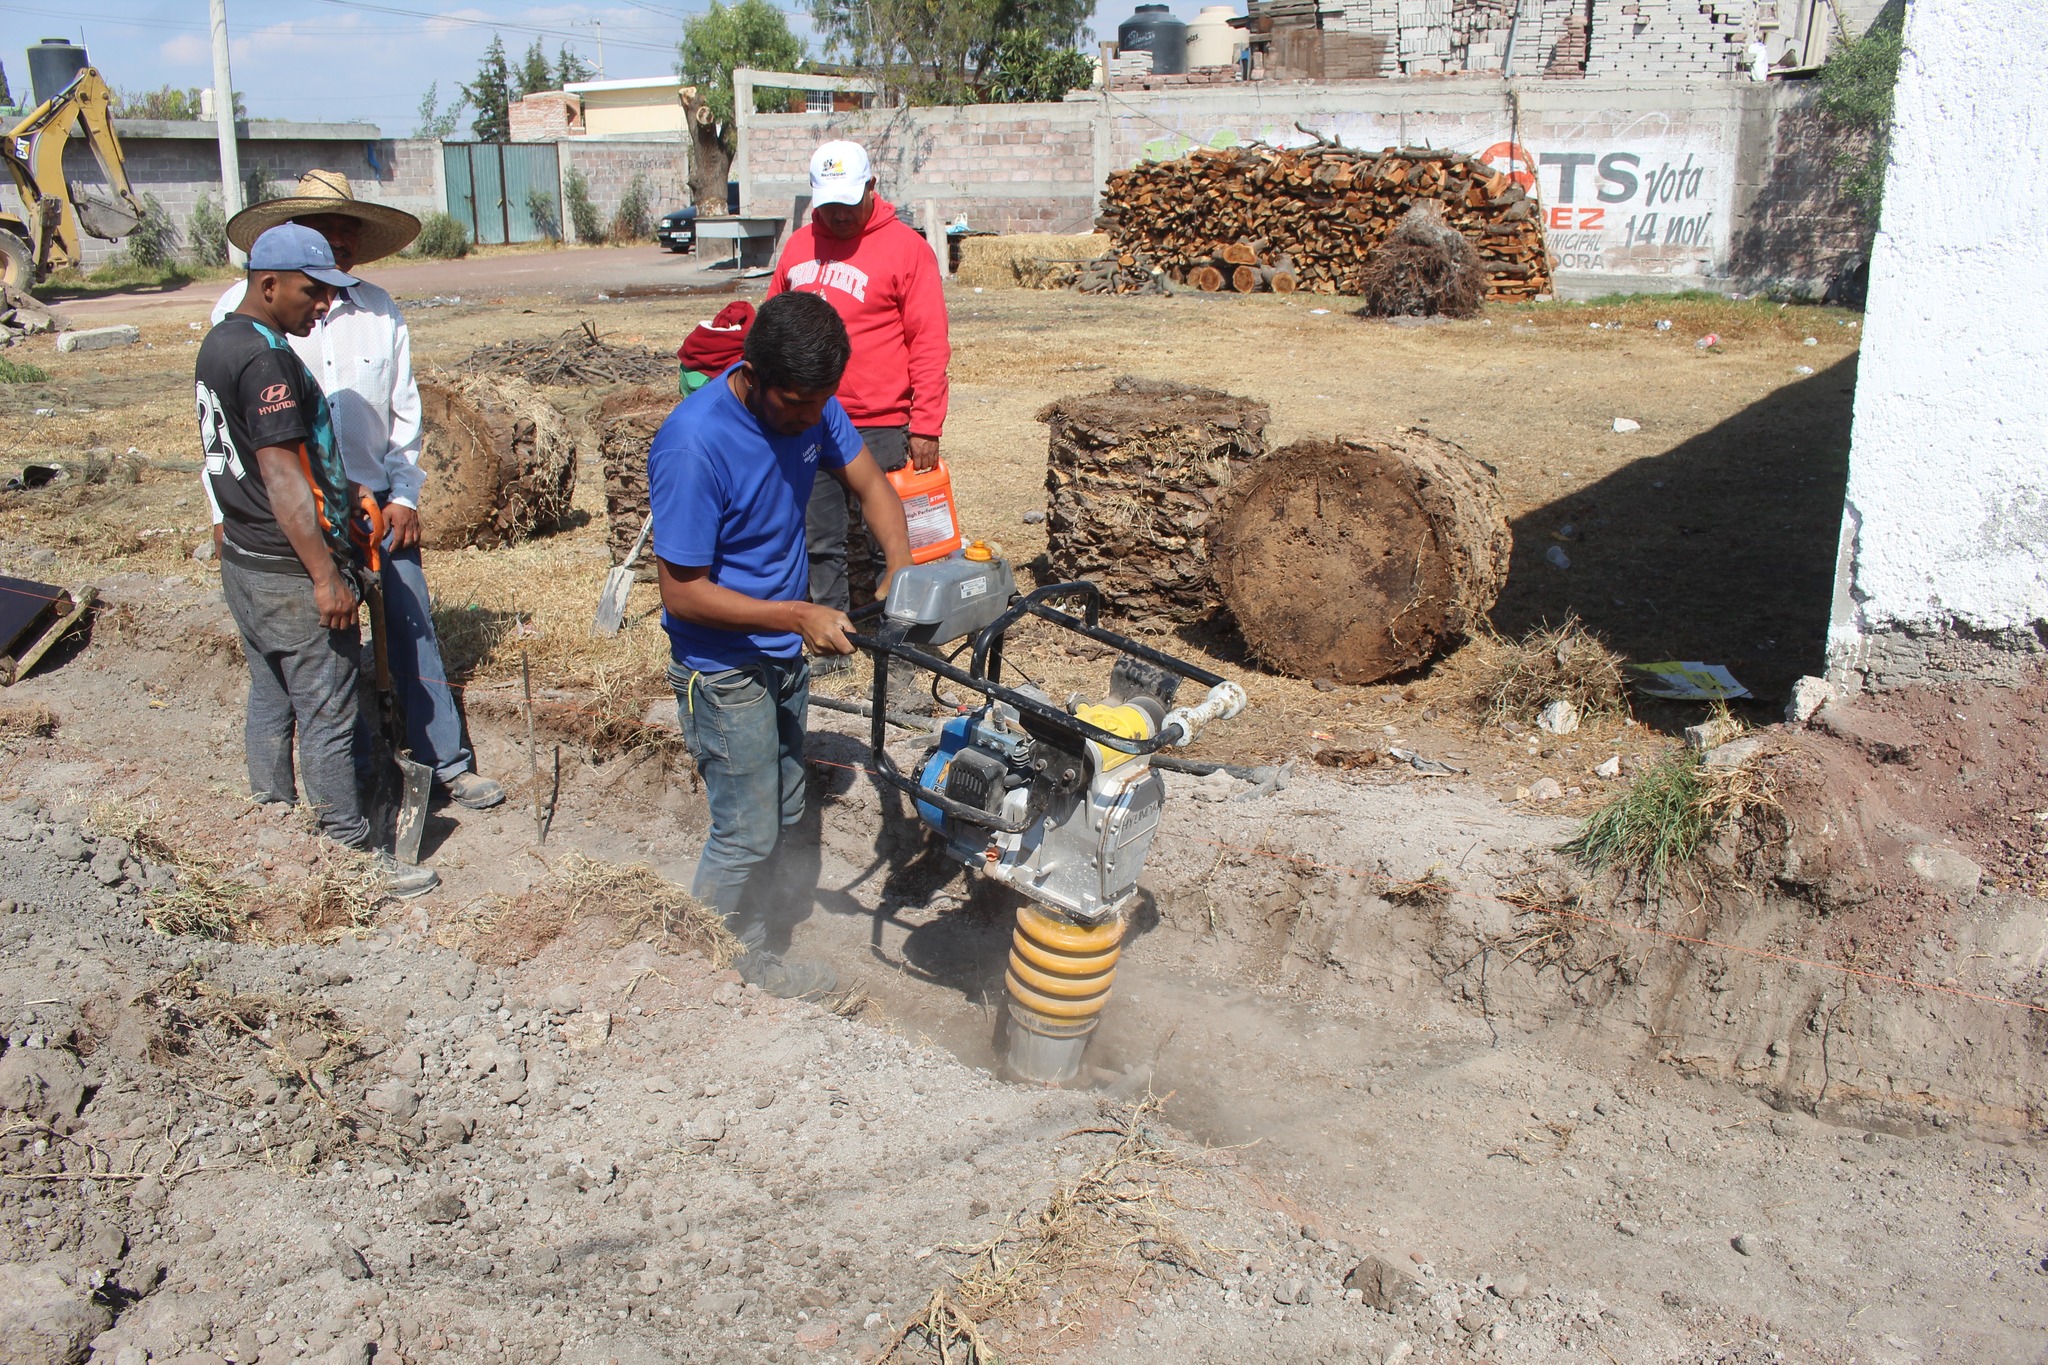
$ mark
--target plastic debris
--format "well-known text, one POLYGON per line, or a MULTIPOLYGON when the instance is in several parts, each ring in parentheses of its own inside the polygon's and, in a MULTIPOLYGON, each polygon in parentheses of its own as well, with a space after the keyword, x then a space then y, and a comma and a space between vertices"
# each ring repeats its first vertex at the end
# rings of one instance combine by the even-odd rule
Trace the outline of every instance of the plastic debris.
POLYGON ((1662 699, 1686 701, 1715 701, 1747 697, 1752 694, 1736 680, 1725 666, 1691 661, 1665 661, 1632 666, 1638 691, 1662 699))
POLYGON ((1718 334, 1710 333, 1698 339, 1695 343, 1696 349, 1707 350, 1720 346, 1721 340, 1718 334))
POLYGON ((1387 751, 1389 757, 1398 762, 1406 764, 1419 773, 1442 776, 1466 774, 1467 770, 1423 756, 1413 751, 1390 747, 1387 751))
POLYGON ((1571 561, 1562 548, 1556 545, 1551 545, 1546 551, 1545 560, 1554 567, 1561 570, 1568 570, 1571 566, 1571 561))
POLYGON ((1671 320, 1667 319, 1658 319, 1654 325, 1656 330, 1660 332, 1664 332, 1672 330, 1673 324, 1671 320))

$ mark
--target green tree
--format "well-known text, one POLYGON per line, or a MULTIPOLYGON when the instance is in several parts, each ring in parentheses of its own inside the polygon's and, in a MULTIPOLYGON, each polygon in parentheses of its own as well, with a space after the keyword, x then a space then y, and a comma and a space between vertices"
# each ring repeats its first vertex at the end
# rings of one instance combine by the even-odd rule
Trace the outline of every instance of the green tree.
POLYGON ((1830 53, 1820 71, 1820 104, 1825 113, 1854 135, 1852 148, 1837 155, 1836 166, 1844 172, 1844 190, 1862 206, 1867 221, 1874 227, 1880 216, 1893 119, 1894 98, 1903 48, 1904 3, 1888 4, 1860 37, 1841 42, 1830 53))
MULTIPOLYGON (((1070 51, 1084 36, 1094 0, 810 0, 813 22, 825 40, 827 54, 870 73, 915 104, 958 104, 984 99, 984 88, 1039 91, 1061 84, 1085 57, 1070 51)), ((1059 98, 1034 94, 1007 98, 1059 98)))
POLYGON ((991 103, 1048 102, 1061 100, 1069 91, 1088 87, 1094 74, 1091 59, 1071 47, 1061 45, 1038 30, 1026 29, 1003 34, 994 46, 982 84, 985 99, 991 103))
POLYGON ((461 115, 468 103, 467 93, 458 88, 458 95, 445 110, 438 109, 438 81, 433 81, 421 99, 417 113, 417 124, 413 136, 417 138, 447 140, 455 131, 461 115))
MULTIPOLYGON (((784 13, 766 0, 741 0, 729 5, 713 0, 707 12, 685 19, 676 70, 686 83, 696 88, 694 98, 686 101, 693 144, 689 181, 693 199, 702 212, 724 213, 727 177, 736 146, 732 73, 736 67, 791 71, 799 68, 804 58, 803 44, 790 30, 784 13)), ((756 91, 755 106, 758 112, 779 107, 776 92, 756 91)))
MULTIPOLYGON (((111 113, 114 118, 174 121, 199 121, 210 116, 203 113, 200 88, 179 88, 166 85, 150 91, 121 91, 116 93, 111 113)), ((241 94, 236 91, 234 114, 240 120, 249 116, 241 94)))
POLYGON ((563 88, 572 83, 590 81, 595 75, 594 68, 578 55, 570 51, 563 45, 558 50, 555 72, 555 88, 563 88))
POLYGON ((527 50, 522 60, 518 71, 515 95, 521 97, 557 88, 553 69, 545 55, 540 41, 537 37, 527 50))
POLYGON ((501 37, 494 33, 474 81, 461 87, 464 99, 476 111, 471 126, 474 137, 481 142, 506 142, 510 140, 509 105, 512 97, 513 79, 501 37))

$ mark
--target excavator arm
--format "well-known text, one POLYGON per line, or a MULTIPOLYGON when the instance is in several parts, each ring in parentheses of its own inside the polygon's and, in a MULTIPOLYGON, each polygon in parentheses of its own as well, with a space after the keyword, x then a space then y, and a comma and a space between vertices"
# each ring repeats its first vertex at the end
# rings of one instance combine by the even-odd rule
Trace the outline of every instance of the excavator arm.
POLYGON ((31 111, 18 125, 0 136, 0 151, 15 182, 24 210, 18 219, 0 214, 0 267, 9 286, 23 289, 58 269, 83 265, 81 232, 107 240, 119 240, 136 230, 144 208, 129 184, 120 145, 112 123, 112 93, 96 69, 87 66, 61 93, 31 111), (73 129, 80 125, 111 192, 66 181, 62 157, 73 129))

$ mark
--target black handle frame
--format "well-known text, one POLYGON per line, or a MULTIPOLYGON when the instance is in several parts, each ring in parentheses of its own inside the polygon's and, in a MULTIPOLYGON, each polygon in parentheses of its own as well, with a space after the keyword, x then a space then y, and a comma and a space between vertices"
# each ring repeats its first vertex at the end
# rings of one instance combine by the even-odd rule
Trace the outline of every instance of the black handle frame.
MULTIPOLYGON (((1143 740, 1121 736, 1079 718, 1042 699, 1001 684, 1002 645, 1007 631, 1027 616, 1036 617, 1210 687, 1223 683, 1221 676, 1099 626, 1100 590, 1089 581, 1048 584, 1014 599, 1002 615, 974 636, 972 661, 968 671, 903 640, 908 626, 885 619, 876 633, 848 631, 848 640, 876 657, 871 692, 871 751, 877 775, 893 786, 955 818, 1006 833, 1021 833, 1039 818, 1035 811, 1016 822, 1005 822, 980 809, 953 800, 902 774, 885 749, 888 661, 892 656, 1011 707, 1035 722, 1078 741, 1091 741, 1127 755, 1150 755, 1169 743, 1164 733, 1143 740), (1074 595, 1085 598, 1083 617, 1048 606, 1048 602, 1074 595)), ((866 621, 881 615, 885 604, 876 602, 853 614, 853 620, 866 621)))

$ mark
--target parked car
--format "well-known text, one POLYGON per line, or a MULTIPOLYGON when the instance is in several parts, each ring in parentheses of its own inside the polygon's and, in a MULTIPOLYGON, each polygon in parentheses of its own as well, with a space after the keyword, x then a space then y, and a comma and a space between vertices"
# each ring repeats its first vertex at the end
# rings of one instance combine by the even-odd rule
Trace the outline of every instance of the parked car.
POLYGON ((693 206, 687 206, 662 217, 656 232, 657 241, 669 251, 678 253, 692 250, 695 246, 697 209, 693 206))

